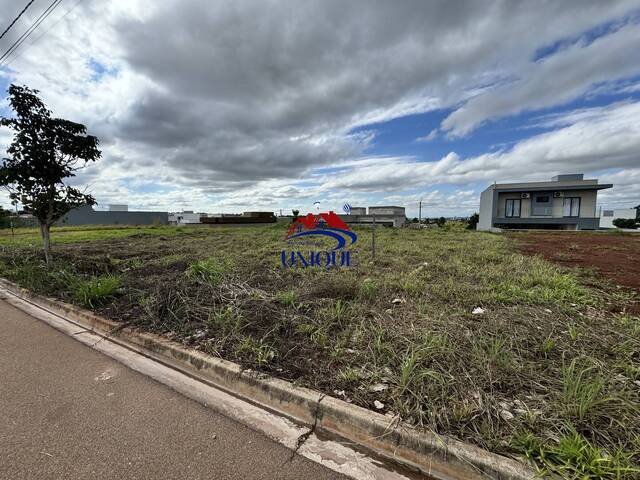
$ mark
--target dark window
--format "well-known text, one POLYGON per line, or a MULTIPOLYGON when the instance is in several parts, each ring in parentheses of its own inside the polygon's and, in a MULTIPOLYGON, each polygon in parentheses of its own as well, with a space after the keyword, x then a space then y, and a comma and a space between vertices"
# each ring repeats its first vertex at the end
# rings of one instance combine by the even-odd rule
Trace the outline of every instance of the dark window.
POLYGON ((536 203, 548 203, 549 201, 549 196, 537 196, 536 199, 536 203))
POLYGON ((580 213, 580 197, 565 197, 563 205, 563 217, 579 217, 580 213))
POLYGON ((520 213, 521 201, 520 199, 507 199, 505 207, 505 217, 520 217, 520 213))

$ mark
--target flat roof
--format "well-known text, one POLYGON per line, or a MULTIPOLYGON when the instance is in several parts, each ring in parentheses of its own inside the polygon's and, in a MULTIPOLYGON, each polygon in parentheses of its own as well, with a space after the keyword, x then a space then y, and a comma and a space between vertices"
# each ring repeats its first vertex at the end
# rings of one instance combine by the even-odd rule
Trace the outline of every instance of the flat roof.
POLYGON ((586 184, 578 185, 574 184, 570 185, 565 185, 559 182, 555 185, 535 186, 528 186, 524 185, 520 186, 507 186, 507 183, 503 186, 497 185, 493 186, 495 191, 504 192, 517 192, 540 191, 569 190, 600 190, 612 188, 614 184, 586 184))

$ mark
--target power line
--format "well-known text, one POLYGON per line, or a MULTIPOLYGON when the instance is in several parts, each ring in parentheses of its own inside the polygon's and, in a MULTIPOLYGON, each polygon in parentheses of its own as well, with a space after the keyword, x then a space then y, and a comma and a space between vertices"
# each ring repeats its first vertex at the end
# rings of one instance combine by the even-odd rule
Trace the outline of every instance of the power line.
POLYGON ((26 40, 35 30, 59 5, 63 0, 53 0, 53 1, 28 29, 18 38, 0 58, 0 63, 2 62, 26 40))
POLYGON ((0 35, 0 39, 2 39, 5 35, 13 26, 16 22, 25 12, 35 0, 30 0, 27 4, 17 16, 5 30, 0 35))
POLYGON ((53 28, 59 23, 77 7, 83 0, 77 0, 77 2, 69 9, 57 20, 51 25, 43 32, 37 37, 33 40, 18 54, 14 56, 9 60, 4 63, 4 66, 7 66, 22 56, 29 48, 31 46, 36 43, 53 28))
POLYGON ((0 64, 23 43, 35 30, 53 11, 60 4, 62 0, 53 0, 53 2, 45 9, 31 26, 18 38, 0 58, 0 64))

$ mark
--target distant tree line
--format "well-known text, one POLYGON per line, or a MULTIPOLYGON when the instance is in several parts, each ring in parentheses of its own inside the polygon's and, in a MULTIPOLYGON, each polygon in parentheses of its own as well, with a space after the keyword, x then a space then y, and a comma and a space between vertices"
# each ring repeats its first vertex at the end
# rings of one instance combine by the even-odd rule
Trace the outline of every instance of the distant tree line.
MULTIPOLYGON (((428 217, 423 219, 421 223, 429 225, 435 224, 441 227, 445 225, 447 221, 445 217, 438 217, 430 218, 428 217)), ((467 224, 467 229, 474 230, 476 229, 479 218, 479 213, 474 213, 466 220, 467 224)), ((419 223, 418 217, 414 217, 411 221, 411 223, 419 223)))

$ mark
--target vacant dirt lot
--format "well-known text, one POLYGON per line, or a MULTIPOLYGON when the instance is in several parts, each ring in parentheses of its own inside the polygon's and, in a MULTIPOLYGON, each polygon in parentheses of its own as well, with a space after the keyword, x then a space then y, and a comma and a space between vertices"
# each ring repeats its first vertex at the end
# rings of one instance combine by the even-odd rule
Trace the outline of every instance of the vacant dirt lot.
MULTIPOLYGON (((631 291, 606 281, 600 273, 557 265, 528 250, 528 243, 568 260, 581 253, 581 243, 589 236, 571 235, 498 235, 466 230, 462 224, 450 224, 427 230, 381 228, 376 235, 376 261, 371 256, 371 229, 357 229, 358 241, 351 250, 351 268, 286 268, 280 263, 287 225, 221 229, 166 227, 143 228, 61 229, 54 232, 54 266, 45 267, 36 231, 24 231, 14 237, 0 234, 0 275, 41 293, 75 303, 139 329, 154 332, 197 349, 332 395, 425 429, 462 439, 506 455, 527 456, 542 468, 569 478, 637 478, 640 466, 640 318, 630 313, 631 291)), ((610 271, 637 267, 637 243, 633 237, 606 234, 595 239, 607 247, 584 256, 609 258, 609 251, 625 256, 610 271)))
MULTIPOLYGON (((528 254, 538 254, 549 260, 567 267, 576 267, 594 269, 599 275, 610 280, 616 284, 633 289, 640 295, 640 234, 628 234, 624 235, 616 234, 588 233, 520 233, 511 235, 516 239, 521 251, 528 254)), ((636 301, 635 308, 636 312, 640 310, 640 306, 636 301)))

